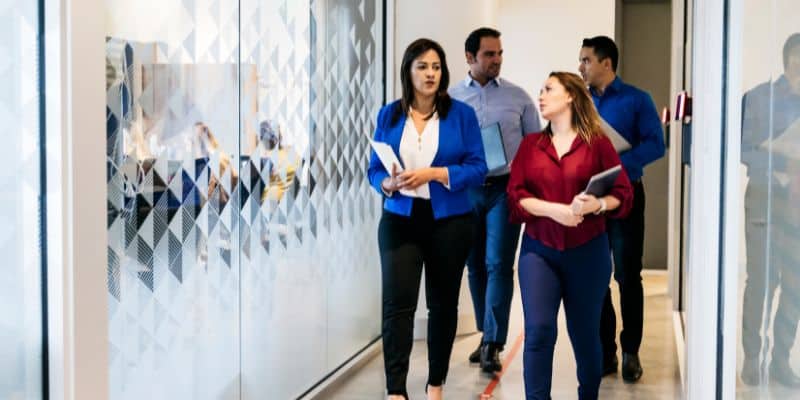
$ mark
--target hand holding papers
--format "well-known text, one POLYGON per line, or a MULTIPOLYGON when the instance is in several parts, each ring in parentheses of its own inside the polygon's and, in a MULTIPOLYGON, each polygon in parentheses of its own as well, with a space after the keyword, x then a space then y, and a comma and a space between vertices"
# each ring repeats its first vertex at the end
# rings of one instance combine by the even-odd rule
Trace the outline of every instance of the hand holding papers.
POLYGON ((377 142, 371 139, 369 139, 370 144, 376 153, 379 159, 387 172, 392 173, 394 164, 394 170, 398 173, 403 171, 402 165, 394 151, 390 145, 382 142, 377 142))
POLYGON ((800 120, 793 123, 784 131, 766 140, 759 145, 760 148, 765 151, 771 151, 775 154, 778 154, 788 159, 800 160, 800 120))
POLYGON ((610 140, 614 148, 618 154, 626 151, 631 149, 630 143, 617 131, 606 121, 601 117, 600 121, 603 132, 610 140))

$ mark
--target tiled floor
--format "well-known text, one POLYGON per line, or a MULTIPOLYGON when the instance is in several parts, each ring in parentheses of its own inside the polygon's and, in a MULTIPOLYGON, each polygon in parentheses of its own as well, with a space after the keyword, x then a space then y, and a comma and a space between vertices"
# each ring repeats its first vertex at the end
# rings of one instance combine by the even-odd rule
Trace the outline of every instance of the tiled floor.
MULTIPOLYGON (((682 398, 677 355, 675 347, 670 300, 667 294, 667 276, 663 274, 645 274, 645 336, 640 354, 644 370, 643 378, 637 384, 625 384, 619 375, 604 377, 600 390, 600 399, 677 399, 682 398)), ((478 399, 490 382, 490 378, 480 373, 477 366, 468 364, 467 356, 477 345, 481 336, 474 334, 456 338, 448 381, 445 387, 445 398, 457 400, 478 399)), ((370 400, 383 399, 384 388, 383 361, 380 353, 327 398, 335 400, 370 400)), ((552 395, 554 399, 577 399, 575 363, 565 326, 562 312, 559 319, 559 333, 556 349, 552 395)), ((493 392, 491 399, 524 399, 521 350, 514 356, 493 392)), ((408 382, 408 389, 412 400, 425 399, 424 388, 427 366, 425 341, 416 341, 414 345, 408 382)), ((501 355, 505 360, 521 332, 522 316, 518 293, 515 293, 509 339, 505 352, 501 355)), ((614 302, 618 309, 618 299, 614 288, 614 302)))

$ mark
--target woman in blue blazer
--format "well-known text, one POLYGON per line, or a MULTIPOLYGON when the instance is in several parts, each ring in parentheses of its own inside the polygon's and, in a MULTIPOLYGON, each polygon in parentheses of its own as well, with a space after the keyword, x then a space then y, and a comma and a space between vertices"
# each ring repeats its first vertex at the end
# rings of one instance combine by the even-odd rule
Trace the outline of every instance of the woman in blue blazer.
POLYGON ((463 269, 472 244, 474 227, 466 188, 482 184, 487 170, 479 125, 472 107, 448 97, 449 74, 444 52, 439 44, 428 39, 418 39, 406 49, 401 66, 402 98, 382 108, 379 112, 374 140, 389 144, 404 164, 386 169, 373 151, 370 161, 368 175, 371 184, 384 199, 384 211, 379 224, 378 236, 382 270, 382 332, 387 390, 390 400, 407 399, 406 382, 413 337, 413 322, 424 264, 428 316, 428 346, 429 368, 426 390, 429 399, 441 399, 456 330, 458 297, 463 269))

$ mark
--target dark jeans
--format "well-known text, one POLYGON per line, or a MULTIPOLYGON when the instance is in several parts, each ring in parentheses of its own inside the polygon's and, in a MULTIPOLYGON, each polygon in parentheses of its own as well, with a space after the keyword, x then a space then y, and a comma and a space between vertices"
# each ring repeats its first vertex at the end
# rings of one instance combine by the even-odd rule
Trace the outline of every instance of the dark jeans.
POLYGON ((772 348, 772 360, 787 363, 795 337, 800 316, 800 269, 797 262, 797 222, 791 211, 797 205, 790 201, 788 193, 775 183, 769 197, 765 185, 750 185, 747 190, 745 201, 745 231, 747 255, 747 276, 744 287, 742 321, 742 341, 745 357, 760 364, 767 356, 768 346, 764 346, 762 331, 765 339, 768 334, 773 301, 777 287, 781 288, 773 324, 774 344, 772 348), (767 208, 771 204, 771 217, 767 219, 767 208), (768 229, 770 234, 769 249, 769 259, 767 245, 768 229))
POLYGON ((550 399, 553 357, 557 334, 557 316, 563 298, 568 333, 576 359, 579 385, 578 391, 580 400, 597 399, 602 372, 602 348, 598 334, 602 299, 607 287, 611 271, 611 264, 607 235, 603 234, 580 246, 563 251, 552 249, 525 235, 523 239, 519 262, 519 280, 524 314, 525 338, 523 355, 525 391, 527 400, 550 399))
MULTIPOLYGON (((637 354, 641 345, 643 330, 643 303, 644 299, 641 272, 643 267, 642 262, 643 253, 645 197, 644 189, 640 180, 632 183, 634 191, 633 205, 629 215, 623 219, 607 219, 607 230, 614 263, 614 278, 619 285, 623 329, 620 335, 620 342, 623 352, 637 354)), ((611 300, 610 288, 607 288, 601 318, 600 335, 603 346, 604 359, 609 360, 615 356, 617 348, 615 342, 616 332, 616 316, 611 300)))
POLYGON ((388 394, 406 394, 406 384, 413 339, 413 321, 418 299, 421 275, 424 267, 428 313, 428 334, 427 338, 429 366, 428 383, 433 386, 440 386, 446 379, 452 347, 456 332, 458 299, 463 270, 474 233, 473 221, 469 215, 458 216, 434 220, 430 202, 425 200, 414 200, 411 218, 384 211, 379 225, 378 236, 382 270, 382 333, 385 368, 388 394))
POLYGON ((514 286, 514 258, 518 244, 521 225, 509 223, 509 213, 506 190, 508 176, 491 179, 487 185, 470 189, 470 195, 476 227, 474 245, 467 262, 469 283, 475 314, 477 329, 483 332, 483 342, 505 345, 507 339, 510 310, 514 286))

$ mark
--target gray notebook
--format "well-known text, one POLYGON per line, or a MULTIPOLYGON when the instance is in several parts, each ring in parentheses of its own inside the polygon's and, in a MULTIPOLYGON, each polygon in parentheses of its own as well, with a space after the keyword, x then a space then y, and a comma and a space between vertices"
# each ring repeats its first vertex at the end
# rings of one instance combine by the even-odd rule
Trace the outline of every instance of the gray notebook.
POLYGON ((621 165, 615 166, 592 176, 584 192, 584 193, 592 195, 599 198, 608 194, 613 187, 621 171, 621 165))
POLYGON ((494 123, 481 129, 481 133, 484 149, 488 171, 490 173, 499 170, 506 166, 508 162, 504 147, 503 139, 499 123, 494 123))

